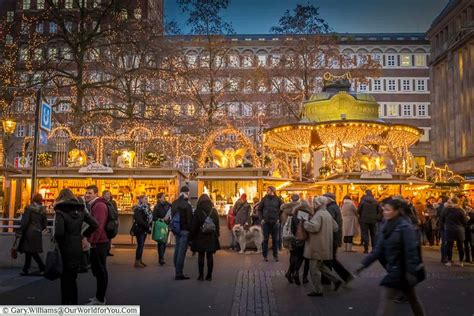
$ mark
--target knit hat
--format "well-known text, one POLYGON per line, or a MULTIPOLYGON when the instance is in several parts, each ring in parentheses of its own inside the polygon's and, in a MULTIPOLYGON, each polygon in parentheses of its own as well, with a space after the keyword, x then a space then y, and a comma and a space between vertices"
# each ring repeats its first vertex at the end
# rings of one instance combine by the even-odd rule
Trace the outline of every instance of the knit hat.
POLYGON ((272 192, 276 193, 276 188, 273 186, 268 186, 268 190, 269 188, 272 192))
POLYGON ((181 193, 186 193, 190 192, 189 187, 185 185, 181 187, 180 192, 181 193))
POLYGON ((328 198, 334 201, 336 201, 336 197, 335 194, 331 193, 332 192, 328 192, 324 194, 323 195, 323 196, 328 198))
POLYGON ((315 208, 319 206, 326 206, 329 202, 327 197, 323 196, 315 196, 313 200, 313 205, 315 208))
POLYGON ((295 202, 299 200, 300 198, 298 194, 292 194, 291 199, 294 203, 295 202))

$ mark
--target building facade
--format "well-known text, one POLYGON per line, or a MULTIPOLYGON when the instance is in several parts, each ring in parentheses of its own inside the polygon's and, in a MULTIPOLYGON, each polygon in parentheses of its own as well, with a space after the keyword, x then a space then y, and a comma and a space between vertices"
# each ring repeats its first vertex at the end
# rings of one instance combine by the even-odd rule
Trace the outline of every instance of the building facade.
POLYGON ((434 160, 439 164, 448 164, 450 168, 457 173, 464 175, 472 175, 474 171, 474 27, 474 0, 451 0, 442 12, 434 21, 430 29, 427 33, 431 46, 430 70, 431 76, 432 131, 433 135, 432 152, 434 160))
MULTIPOLYGON (((410 124, 423 129, 424 135, 418 144, 411 148, 420 166, 431 160, 431 118, 433 113, 430 102, 430 84, 428 61, 430 57, 430 47, 427 38, 422 33, 358 34, 343 33, 338 35, 338 48, 342 54, 356 59, 360 56, 367 56, 381 64, 378 76, 369 78, 364 84, 354 81, 353 88, 356 92, 373 94, 380 105, 379 115, 382 120, 389 122, 410 124)), ((271 71, 273 60, 280 58, 291 50, 287 36, 266 34, 255 34, 251 35, 232 35, 228 38, 231 52, 226 58, 221 74, 221 79, 230 82, 228 96, 224 96, 223 121, 241 129, 252 141, 259 142, 263 129, 277 124, 294 121, 296 118, 279 106, 275 99, 275 87, 268 83, 247 85, 242 78, 248 78, 258 67, 271 71), (239 76, 246 72, 248 76, 239 76)), ((34 109, 34 100, 17 99, 12 105, 17 117, 17 128, 14 136, 19 140, 34 135, 32 120, 34 109)), ((34 12, 45 5, 43 0, 6 1, 1 8, 0 15, 11 23, 21 23, 21 15, 34 12)), ((158 0, 146 0, 141 7, 142 16, 162 21, 163 2, 158 0)), ((195 43, 185 44, 187 60, 194 67, 205 67, 205 61, 202 55, 202 47, 195 43)), ((189 119, 196 115, 196 105, 182 100, 176 100, 171 108, 189 119)), ((53 109, 59 117, 72 111, 67 103, 63 103, 53 109)), ((314 94, 322 88, 322 72, 314 77, 314 94)), ((22 148, 18 147, 12 155, 18 156, 22 148)), ((200 92, 204 97, 208 91, 203 87, 200 92)), ((46 100, 52 100, 55 96, 45 95, 46 100)), ((290 85, 283 84, 283 89, 291 89, 290 85)), ((93 6, 95 1, 90 0, 87 5, 93 6)), ((72 1, 65 1, 65 5, 72 5, 72 1)), ((46 30, 51 26, 41 26, 46 30)), ((335 69, 342 73, 345 69, 335 69)))

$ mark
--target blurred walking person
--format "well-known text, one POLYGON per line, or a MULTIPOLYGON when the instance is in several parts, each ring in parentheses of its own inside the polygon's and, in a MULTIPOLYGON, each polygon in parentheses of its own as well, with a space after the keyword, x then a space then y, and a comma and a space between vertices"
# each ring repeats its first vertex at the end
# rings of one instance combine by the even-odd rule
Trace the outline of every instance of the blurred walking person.
POLYGON ((391 315, 396 306, 395 300, 399 298, 402 294, 407 300, 414 315, 419 316, 425 315, 423 307, 415 292, 415 286, 424 279, 421 272, 422 268, 421 249, 418 238, 414 227, 405 216, 403 212, 407 207, 406 202, 392 199, 384 200, 383 212, 386 222, 380 234, 376 246, 370 254, 365 257, 360 266, 355 272, 358 274, 377 260, 381 262, 388 274, 382 280, 380 285, 386 288, 381 299, 376 315, 379 316, 391 315))
POLYGON ((445 233, 447 241, 447 258, 448 262, 444 265, 449 266, 454 264, 463 267, 464 252, 465 227, 467 223, 467 218, 465 212, 460 208, 459 203, 459 199, 456 197, 452 197, 446 204, 444 212, 446 213, 445 220, 445 233), (452 258, 453 256, 453 252, 454 242, 458 250, 459 258, 459 263, 454 263, 452 258))
POLYGON ((219 218, 217 213, 211 200, 207 194, 202 194, 198 200, 193 219, 191 231, 189 236, 192 243, 192 251, 198 253, 198 269, 199 273, 198 280, 203 282, 204 278, 204 265, 205 258, 207 263, 207 272, 205 280, 210 281, 212 280, 214 261, 213 257, 215 252, 220 249, 219 238, 220 233, 219 226, 219 218))
POLYGON ((83 202, 76 198, 70 189, 62 189, 59 193, 54 205, 55 214, 54 231, 54 238, 58 245, 60 253, 62 259, 63 269, 60 279, 61 295, 61 305, 78 305, 77 273, 87 269, 86 262, 84 256, 82 241, 83 237, 89 237, 91 233, 98 228, 98 222, 85 210, 83 202), (83 223, 87 223, 88 227, 81 235, 83 223))
POLYGON ((143 268, 147 266, 142 260, 143 252, 147 235, 151 232, 151 227, 153 219, 153 215, 150 209, 148 202, 148 198, 145 194, 138 197, 138 204, 133 207, 133 233, 136 238, 137 242, 134 267, 137 268, 143 268))
POLYGON ((38 266, 40 274, 44 273, 45 265, 39 254, 43 252, 42 233, 47 227, 47 219, 46 210, 42 203, 42 195, 37 193, 33 196, 31 204, 26 207, 23 215, 22 216, 19 231, 21 232, 21 236, 18 247, 18 252, 25 254, 25 260, 23 268, 20 275, 29 277, 30 273, 29 271, 32 259, 34 259, 38 266))
POLYGON ((305 244, 304 257, 310 259, 310 268, 311 278, 314 289, 308 296, 315 296, 313 297, 323 296, 321 280, 321 277, 324 276, 335 284, 335 291, 337 291, 343 282, 339 276, 323 263, 324 261, 333 260, 333 240, 334 234, 338 229, 338 225, 326 208, 329 201, 325 196, 314 197, 313 206, 315 213, 309 221, 304 221, 303 227, 309 233, 308 240, 305 244))

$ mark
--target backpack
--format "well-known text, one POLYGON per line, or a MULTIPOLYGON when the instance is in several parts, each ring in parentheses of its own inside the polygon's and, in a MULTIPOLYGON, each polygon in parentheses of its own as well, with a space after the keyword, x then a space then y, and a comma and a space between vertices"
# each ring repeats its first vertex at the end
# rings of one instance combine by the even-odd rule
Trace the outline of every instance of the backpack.
POLYGON ((160 219, 154 222, 154 223, 152 235, 152 239, 157 242, 166 242, 168 238, 168 227, 164 221, 160 219))
MULTIPOLYGON (((212 209, 211 211, 207 217, 205 218, 204 222, 201 227, 201 232, 205 234, 210 234, 216 232, 216 226, 214 222, 211 217, 210 217, 213 211, 212 209)), ((204 211, 203 214, 205 215, 204 211)))
POLYGON ((282 239, 283 245, 285 248, 289 248, 292 241, 295 240, 295 237, 291 229, 292 217, 293 216, 288 216, 288 217, 285 223, 284 224, 282 231, 282 239))
POLYGON ((180 213, 179 211, 172 215, 170 225, 170 229, 174 234, 179 235, 181 231, 180 218, 180 213))
POLYGON ((107 218, 105 227, 105 231, 108 238, 109 239, 113 239, 118 234, 119 222, 118 216, 118 212, 110 201, 109 201, 105 203, 107 207, 108 212, 107 213, 107 218))

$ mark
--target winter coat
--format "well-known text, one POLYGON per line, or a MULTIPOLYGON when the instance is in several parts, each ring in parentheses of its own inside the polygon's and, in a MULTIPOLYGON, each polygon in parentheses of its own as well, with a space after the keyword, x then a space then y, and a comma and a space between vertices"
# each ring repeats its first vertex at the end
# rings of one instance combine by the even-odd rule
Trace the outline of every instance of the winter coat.
POLYGON ((278 222, 280 217, 280 208, 282 203, 279 197, 275 195, 267 195, 263 197, 259 204, 259 213, 264 222, 270 224, 274 224, 278 222))
POLYGON ((219 224, 219 217, 217 211, 213 207, 212 202, 208 201, 199 204, 195 211, 192 226, 189 237, 192 242, 191 244, 191 248, 193 252, 211 252, 213 253, 220 249, 219 237, 220 233, 219 224), (216 231, 212 233, 202 233, 201 228, 209 214, 211 218, 216 226, 216 231))
MULTIPOLYGON (((171 207, 171 204, 167 202, 166 201, 162 202, 159 201, 154 207, 153 212, 153 221, 160 219, 164 220, 167 214, 171 207)), ((165 219, 167 220, 169 220, 170 219, 165 219)))
POLYGON ((359 218, 360 223, 369 224, 373 224, 377 223, 378 219, 378 215, 380 211, 379 208, 378 203, 372 195, 366 195, 361 199, 361 203, 360 203, 358 208, 359 218))
POLYGON ((60 201, 54 206, 55 212, 54 237, 58 245, 63 262, 63 265, 69 269, 76 271, 86 268, 86 261, 84 258, 82 243, 83 236, 87 237, 98 228, 98 223, 85 209, 83 203, 74 199, 72 200, 60 201), (88 223, 88 228, 81 234, 83 222, 88 223))
POLYGON ((305 242, 304 257, 313 260, 333 260, 333 235, 338 229, 338 225, 331 215, 325 208, 318 209, 313 217, 308 221, 304 221, 304 227, 309 236, 307 241, 305 242))
POLYGON ((177 213, 181 214, 180 215, 180 229, 184 231, 190 231, 191 229, 192 221, 193 217, 193 213, 191 205, 188 201, 188 198, 185 197, 185 195, 180 195, 179 198, 174 201, 173 202, 171 208, 171 213, 172 217, 177 213))
MULTIPOLYGON (((300 203, 299 205, 294 208, 292 216, 291 227, 291 231, 294 236, 296 236, 297 232, 297 228, 300 223, 302 220, 298 218, 298 214, 299 212, 303 212, 309 214, 309 219, 313 214, 313 209, 306 203, 300 203)), ((304 241, 298 240, 295 238, 292 242, 290 250, 294 250, 297 248, 303 248, 305 243, 304 241)))
POLYGON ((418 219, 419 225, 424 225, 426 220, 424 213, 425 209, 425 207, 421 202, 417 201, 414 206, 415 210, 416 210, 416 214, 418 219))
POLYGON ((107 202, 104 198, 99 197, 89 203, 90 214, 98 223, 98 229, 94 231, 94 232, 88 239, 89 243, 93 246, 99 243, 106 243, 110 241, 105 231, 105 226, 107 221, 108 213, 107 202))
POLYGON ((238 200, 237 200, 232 210, 235 217, 235 225, 239 224, 243 226, 248 223, 249 223, 249 219, 251 208, 250 204, 246 201, 240 199, 238 200))
POLYGON ((446 236, 448 241, 454 241, 458 240, 463 241, 465 240, 465 227, 467 223, 466 213, 461 209, 457 207, 452 205, 448 205, 445 209, 446 214, 445 223, 445 228, 446 236))
POLYGON ((280 208, 281 212, 280 224, 281 223, 283 226, 286 222, 288 217, 289 216, 293 215, 294 210, 301 204, 300 201, 293 201, 286 203, 282 204, 280 208))
POLYGON ((472 209, 468 211, 468 219, 466 227, 466 236, 465 240, 470 242, 474 241, 474 209, 473 211, 472 209))
POLYGON ((330 202, 328 204, 326 207, 327 210, 331 215, 336 222, 338 226, 339 229, 335 232, 334 233, 334 237, 333 241, 334 243, 334 247, 337 248, 341 246, 342 244, 342 233, 343 221, 341 211, 339 207, 336 203, 335 201, 330 198, 328 198, 330 202))
POLYGON ((135 236, 147 234, 151 231, 151 227, 153 218, 149 207, 146 203, 141 205, 136 205, 133 209, 134 215, 133 217, 134 221, 132 229, 135 236))
POLYGON ((428 214, 428 216, 427 227, 432 230, 438 230, 438 221, 437 212, 433 206, 434 205, 428 204, 426 209, 428 214))
POLYGON ((421 262, 421 252, 415 228, 407 218, 401 216, 393 219, 386 222, 383 229, 378 238, 376 246, 372 252, 363 259, 362 264, 366 268, 375 261, 379 260, 387 271, 387 275, 382 280, 380 285, 401 290, 412 287, 407 280, 407 274, 416 275, 417 268, 421 262))
POLYGON ((358 228, 359 226, 357 209, 353 201, 349 199, 344 199, 341 209, 342 216, 343 222, 343 236, 354 236, 358 235, 358 228))
POLYGON ((44 206, 34 203, 33 203, 26 207, 23 215, 21 219, 21 223, 19 231, 21 232, 21 236, 18 249, 19 253, 40 253, 43 251, 42 242, 42 232, 47 226, 47 219, 46 210, 44 206))

